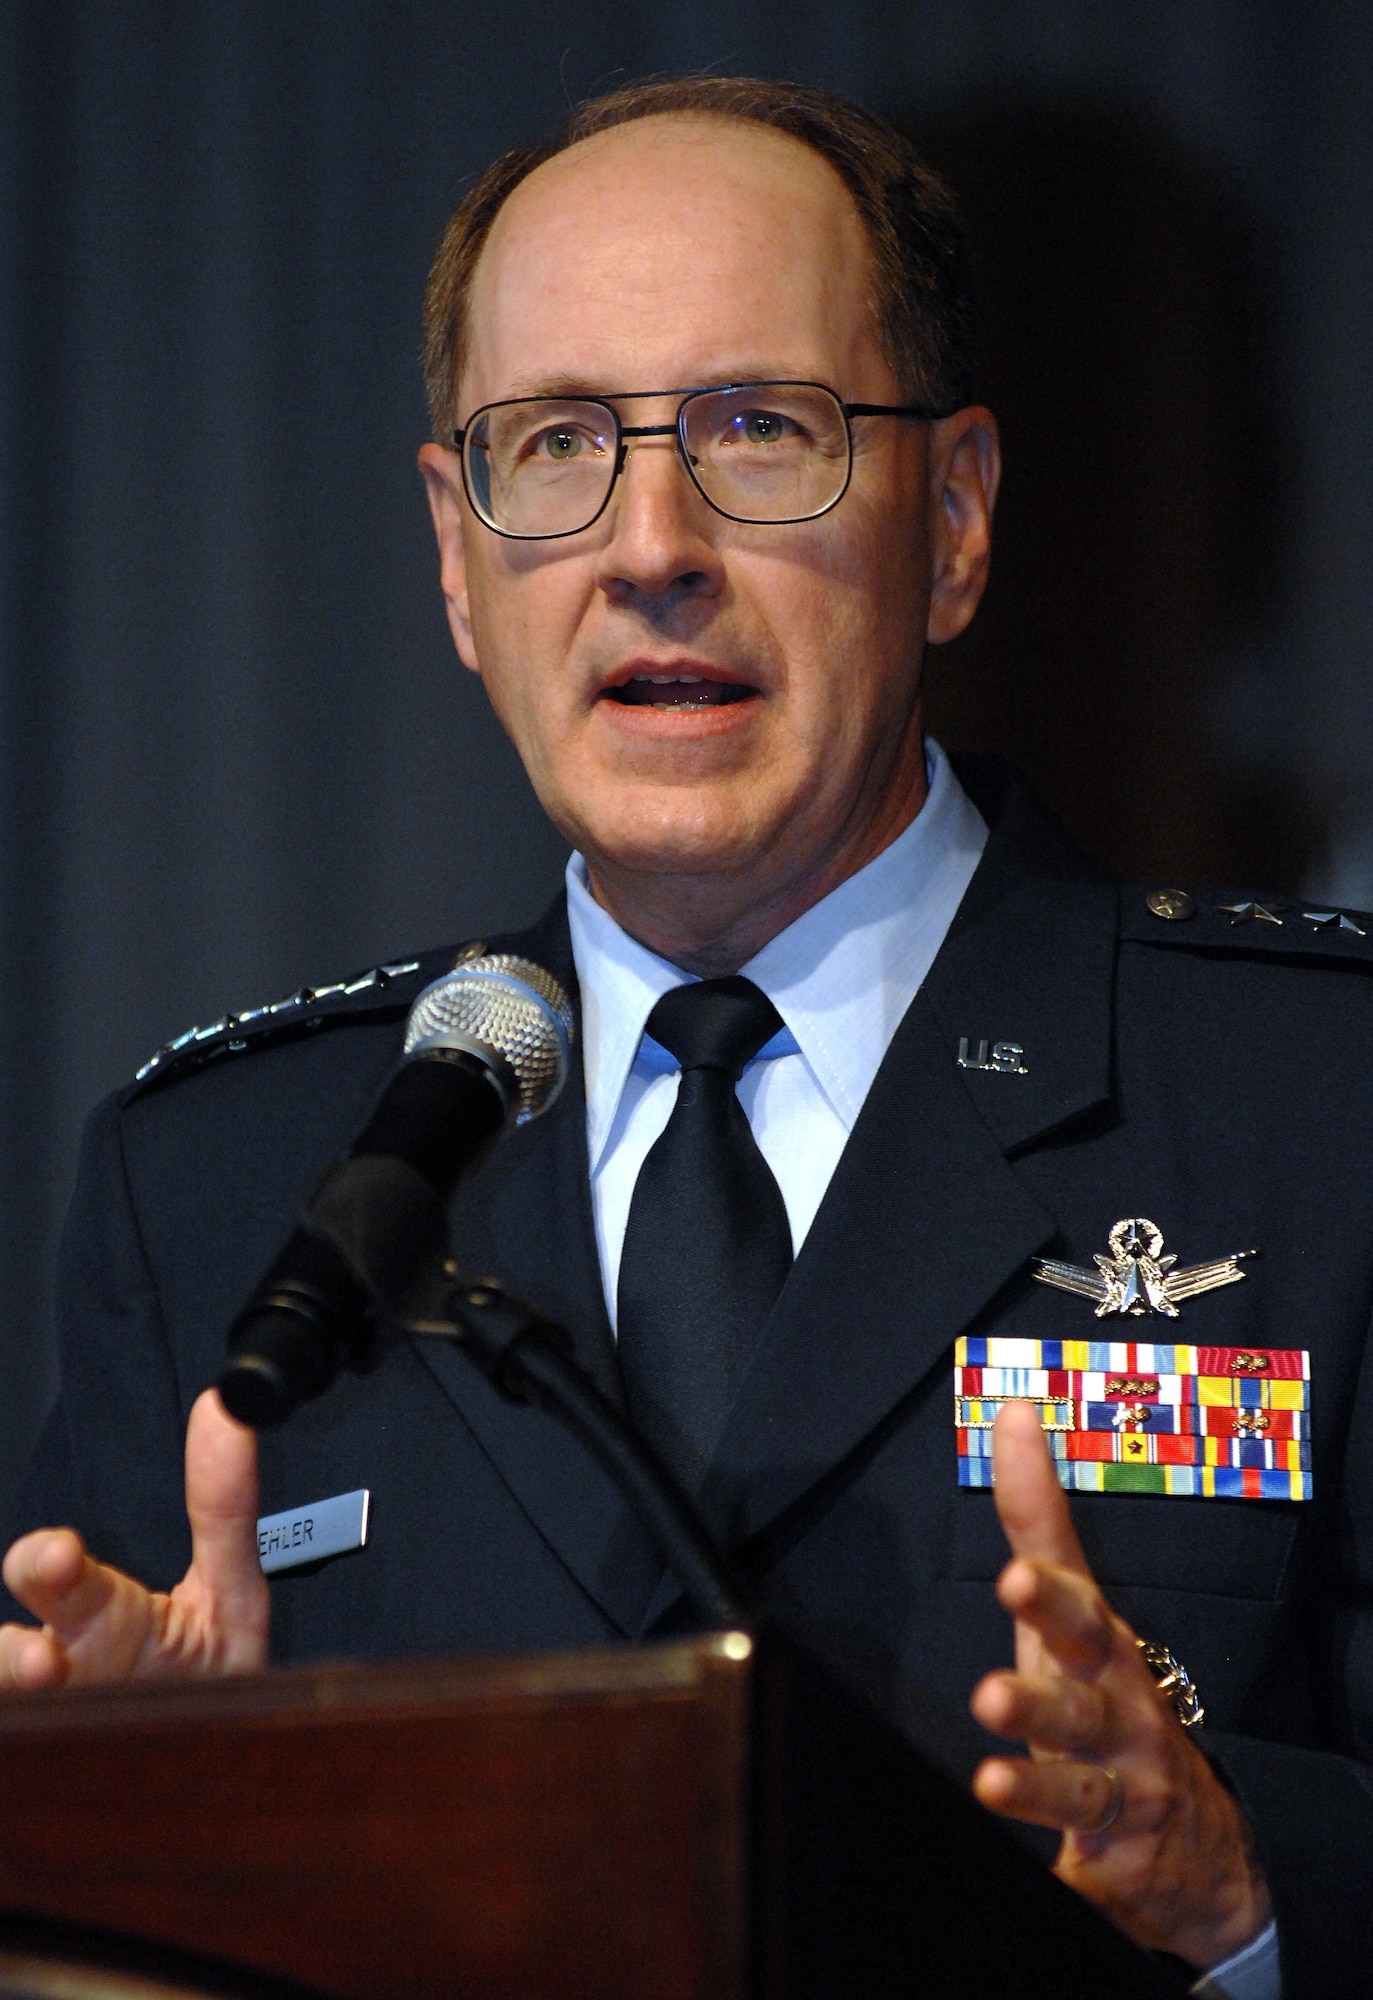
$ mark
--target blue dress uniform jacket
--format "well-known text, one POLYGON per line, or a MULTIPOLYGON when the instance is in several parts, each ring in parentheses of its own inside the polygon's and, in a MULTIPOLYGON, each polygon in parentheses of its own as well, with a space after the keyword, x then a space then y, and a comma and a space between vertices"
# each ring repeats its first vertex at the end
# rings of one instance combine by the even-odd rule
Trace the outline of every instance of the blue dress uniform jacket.
MULTIPOLYGON (((960 1714, 979 1675, 1009 1659, 1010 1631, 991 1588, 1006 1553, 989 1494, 957 1485, 952 1366, 958 1337, 1133 1338, 1310 1351, 1312 1498, 1292 1501, 1108 1493, 1076 1495, 1072 1510, 1094 1570, 1123 1618, 1185 1662, 1207 1705, 1199 1740, 1239 1795, 1257 1833, 1279 1916, 1286 2000, 1359 1991, 1373 1968, 1373 1280, 1373 921, 1318 926, 1297 908, 1245 915, 1199 894, 1190 915, 1155 915, 1142 887, 1119 888, 1082 858, 1010 773, 971 762, 959 774, 992 829, 986 853, 933 970, 898 1031, 751 1365, 701 1498, 715 1529, 745 1558, 767 1608, 898 1718, 919 1686, 960 1714), (1095 1321, 1091 1302, 1033 1282, 1032 1260, 1047 1255, 1091 1268, 1115 1220, 1149 1216, 1184 1265, 1255 1247, 1244 1281, 1184 1302, 1179 1320, 1095 1321), (959 1067, 963 1040, 1023 1048, 1014 1071, 959 1067)), ((101 1556, 164 1588, 189 1561, 180 1466, 188 1408, 221 1369, 226 1331, 325 1164, 345 1150, 395 1062, 410 1000, 454 959, 449 949, 374 981, 212 1033, 164 1061, 92 1117, 65 1240, 59 1290, 63 1385, 15 1528, 70 1521, 101 1556)), ((560 1647, 630 1640, 684 1623, 680 1597, 612 1486, 546 1415, 505 1405, 459 1356, 438 1345, 402 1344, 261 1441, 263 1514, 367 1486, 372 1524, 364 1550, 273 1579, 273 1652, 280 1659, 560 1647)), ((505 1139, 455 1208, 455 1243, 467 1271, 498 1276, 574 1330, 582 1358, 613 1392, 616 1372, 593 1231, 579 1073, 550 1114, 505 1139)), ((541 961, 576 991, 562 901, 535 930, 500 943, 541 961)))

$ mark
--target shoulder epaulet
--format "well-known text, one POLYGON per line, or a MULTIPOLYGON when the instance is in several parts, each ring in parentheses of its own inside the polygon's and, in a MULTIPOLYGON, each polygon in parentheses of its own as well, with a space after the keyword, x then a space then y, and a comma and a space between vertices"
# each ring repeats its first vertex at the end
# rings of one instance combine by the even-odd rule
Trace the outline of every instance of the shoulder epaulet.
POLYGON ((1373 915, 1313 900, 1141 884, 1125 886, 1122 898, 1121 936, 1127 940, 1219 951, 1234 950, 1296 959, 1373 963, 1373 915))
POLYGON ((419 989, 452 965, 485 950, 484 940, 456 951, 451 948, 420 957, 381 964, 345 980, 316 987, 305 987, 279 1000, 226 1015, 204 1027, 191 1028, 160 1048, 139 1068, 125 1094, 126 1102, 148 1089, 220 1059, 306 1033, 340 1017, 363 1020, 394 1017, 407 1011, 419 989))

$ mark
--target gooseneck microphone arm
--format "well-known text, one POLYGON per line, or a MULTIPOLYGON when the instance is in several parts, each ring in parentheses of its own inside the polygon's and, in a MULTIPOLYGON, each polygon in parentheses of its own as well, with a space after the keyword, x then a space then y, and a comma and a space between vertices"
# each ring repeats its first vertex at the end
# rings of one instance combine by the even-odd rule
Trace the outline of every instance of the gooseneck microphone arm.
POLYGON ((747 1622, 744 1595, 696 1511, 648 1447, 573 1358, 571 1336, 490 1282, 457 1284, 446 1291, 443 1319, 418 1321, 408 1329, 416 1334, 450 1340, 508 1402, 538 1406, 561 1421, 615 1482, 697 1610, 712 1626, 738 1626, 747 1622))

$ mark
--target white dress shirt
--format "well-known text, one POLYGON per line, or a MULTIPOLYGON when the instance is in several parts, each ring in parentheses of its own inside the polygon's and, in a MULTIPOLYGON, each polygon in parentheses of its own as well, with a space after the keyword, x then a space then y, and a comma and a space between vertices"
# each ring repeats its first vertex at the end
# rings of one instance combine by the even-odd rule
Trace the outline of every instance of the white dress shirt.
MULTIPOLYGON (((928 798, 916 818, 884 851, 765 945, 741 970, 769 996, 785 1025, 745 1070, 737 1091, 755 1138, 782 1190, 795 1250, 799 1250, 896 1029, 934 961, 981 856, 988 832, 937 743, 927 744, 928 798)), ((680 1077, 674 1058, 643 1031, 656 1000, 692 977, 630 936, 592 899, 583 858, 573 853, 566 875, 572 947, 581 994, 588 1153, 598 1247, 607 1307, 613 1329, 620 1262, 632 1194, 641 1164, 670 1117, 680 1077)), ((1259 1938, 1192 1988, 1198 2000, 1281 2000, 1276 1927, 1272 1924, 1259 1938)))
MULTIPOLYGON (((772 1001, 786 1026, 746 1069, 737 1092, 759 1146, 782 1190, 795 1250, 800 1248, 894 1032, 934 960, 981 855, 988 832, 937 745, 928 745, 929 794, 916 819, 883 852, 784 930, 741 969, 772 1001)), ((591 897, 582 858, 574 853, 566 869, 571 940, 581 994, 589 1163, 600 1261, 611 1324, 615 1324, 619 1266, 631 1197, 642 1161, 668 1122, 679 1082, 675 1060, 643 1031, 657 999, 690 976, 625 933, 591 897)))

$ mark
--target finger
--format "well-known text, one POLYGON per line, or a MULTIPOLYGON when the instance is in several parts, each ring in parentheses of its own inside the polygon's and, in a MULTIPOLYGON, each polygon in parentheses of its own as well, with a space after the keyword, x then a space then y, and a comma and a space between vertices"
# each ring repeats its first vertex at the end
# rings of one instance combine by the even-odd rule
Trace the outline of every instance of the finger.
MULTIPOLYGON (((44 1622, 49 1644, 62 1657, 59 1677, 84 1682, 121 1678, 135 1671, 159 1620, 159 1602, 141 1584, 92 1558, 80 1538, 70 1528, 35 1531, 14 1544, 5 1557, 4 1578, 15 1597, 44 1622)), ((44 1667, 40 1653, 30 1645, 16 1648, 20 1664, 41 1678, 30 1684, 51 1684, 53 1660, 44 1667)))
POLYGON ((39 1529, 16 1540, 4 1556, 3 1581, 13 1596, 37 1617, 46 1620, 49 1614, 79 1582, 90 1559, 79 1536, 69 1528, 39 1529))
POLYGON ((189 1416, 185 1452, 186 1503, 196 1555, 213 1564, 223 1559, 238 1566, 246 1540, 250 1540, 256 1557, 256 1520, 258 1501, 256 1433, 230 1416, 214 1388, 198 1396, 189 1416))
POLYGON ((32 1691, 60 1685, 69 1677, 70 1664, 65 1651, 50 1631, 8 1623, 0 1626, 0 1691, 10 1688, 32 1691))
POLYGON ((1000 1815, 1086 1837, 1105 1830, 1104 1824, 1117 1802, 1120 1808, 1110 1824, 1127 1832, 1128 1800, 1118 1800, 1118 1781, 1100 1764, 1069 1759, 1037 1762, 1000 1758, 984 1761, 973 1777, 973 1793, 984 1806, 1000 1815))
POLYGON ((1035 1409, 1024 1403, 1005 1403, 996 1416, 993 1433, 993 1465, 994 1495, 999 1520, 1014 1555, 1090 1575, 1035 1409))
POLYGON ((1091 1576, 1018 1556, 1001 1571, 996 1587, 999 1600, 1019 1625, 1031 1626, 1061 1671, 1083 1678, 1098 1674, 1119 1648, 1119 1636, 1125 1629, 1115 1618, 1091 1576))
POLYGON ((1099 1686, 1059 1677, 1043 1678, 1000 1670, 986 1676, 974 1691, 970 1705, 975 1719, 993 1733, 1032 1745, 1038 1750, 1057 1754, 1102 1755, 1114 1748, 1108 1703, 1099 1686))
POLYGON ((260 1563, 257 1538, 258 1488, 256 1434, 229 1416, 216 1390, 205 1391, 193 1406, 188 1425, 185 1456, 186 1501, 193 1547, 192 1566, 185 1581, 172 1596, 179 1606, 193 1604, 198 1617, 208 1625, 203 1639, 211 1646, 220 1670, 248 1670, 263 1663, 271 1600, 260 1563))
POLYGON ((122 1583, 132 1583, 90 1556, 78 1534, 68 1528, 37 1530, 14 1543, 5 1558, 4 1579, 11 1592, 27 1609, 51 1627, 62 1644, 80 1638, 93 1624, 107 1617, 122 1583))

